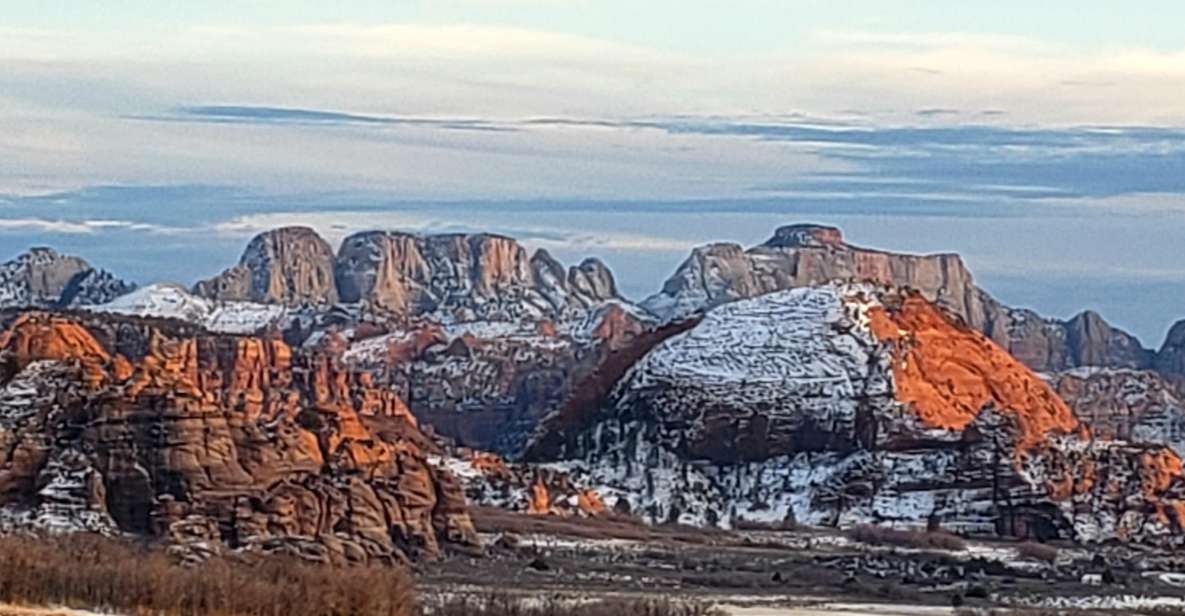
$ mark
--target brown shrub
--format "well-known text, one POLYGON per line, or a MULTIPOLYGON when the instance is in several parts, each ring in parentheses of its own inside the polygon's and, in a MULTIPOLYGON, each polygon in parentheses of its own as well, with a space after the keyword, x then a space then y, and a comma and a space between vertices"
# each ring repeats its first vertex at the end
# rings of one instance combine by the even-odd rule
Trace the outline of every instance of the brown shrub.
POLYGON ((251 557, 215 558, 197 566, 182 567, 161 551, 92 535, 80 534, 58 538, 0 537, 0 602, 39 605, 55 605, 104 610, 128 614, 151 614, 163 616, 279 616, 345 616, 358 615, 407 616, 416 612, 412 579, 402 569, 372 566, 334 568, 280 557, 251 557))
POLYGON ((611 513, 596 517, 578 517, 536 516, 489 507, 471 507, 471 516, 478 531, 492 533, 510 533, 518 535, 536 534, 555 535, 588 539, 620 539, 640 541, 651 541, 666 540, 685 543, 703 544, 732 539, 731 534, 718 529, 694 527, 672 524, 649 526, 635 518, 621 514, 611 513))
POLYGON ((1054 546, 1033 542, 1022 542, 1016 546, 1016 550, 1021 558, 1050 563, 1055 562, 1060 551, 1054 546))
POLYGON ((846 534, 850 540, 872 545, 904 547, 918 549, 954 551, 963 551, 967 549, 966 541, 958 536, 947 532, 939 531, 902 530, 869 525, 861 525, 849 529, 846 534))
POLYGON ((733 529, 739 531, 778 532, 790 532, 797 531, 801 529, 800 525, 793 520, 789 519, 778 522, 770 522, 747 520, 742 520, 733 521, 733 529))

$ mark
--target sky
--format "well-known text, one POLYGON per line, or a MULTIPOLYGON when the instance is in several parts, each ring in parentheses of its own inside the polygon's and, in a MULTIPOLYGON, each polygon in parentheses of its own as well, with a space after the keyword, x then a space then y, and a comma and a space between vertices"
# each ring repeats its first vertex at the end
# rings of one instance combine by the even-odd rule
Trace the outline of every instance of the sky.
POLYGON ((283 224, 311 224, 335 242, 358 229, 508 233, 571 262, 593 254, 609 261, 627 294, 639 299, 657 290, 692 247, 711 241, 762 242, 782 223, 817 222, 839 225, 852 243, 899 251, 961 253, 981 285, 1006 302, 1063 318, 1091 308, 1157 347, 1170 323, 1185 316, 1185 146, 1185 3, 1164 1, 1032 1, 814 0, 430 0, 328 2, 253 0, 171 3, 122 0, 30 3, 0 0, 0 259, 42 243, 74 252, 139 282, 192 281, 231 265, 252 233, 283 224))

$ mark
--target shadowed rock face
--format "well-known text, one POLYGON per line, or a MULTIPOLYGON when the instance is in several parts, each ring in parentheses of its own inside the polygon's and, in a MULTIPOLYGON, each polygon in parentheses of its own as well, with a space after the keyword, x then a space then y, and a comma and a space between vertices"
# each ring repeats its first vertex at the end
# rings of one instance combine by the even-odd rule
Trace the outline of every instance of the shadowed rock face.
POLYGON ((831 281, 862 281, 917 290, 926 298, 963 319, 970 327, 983 333, 1034 370, 1051 371, 1086 365, 1145 368, 1151 365, 1152 355, 1132 336, 1107 324, 1096 314, 1088 311, 1066 322, 1043 318, 1031 311, 1009 309, 976 286, 962 259, 956 254, 912 255, 871 250, 846 244, 838 228, 816 225, 792 225, 779 228, 770 240, 747 250, 735 244, 714 244, 697 248, 664 285, 662 291, 644 301, 642 305, 664 319, 675 319, 728 302, 785 289, 815 285, 831 281))
POLYGON ((1154 361, 1154 368, 1177 386, 1180 391, 1185 391, 1185 319, 1175 323, 1170 329, 1162 346, 1156 355, 1154 361))
POLYGON ((368 377, 347 372, 329 351, 294 351, 280 340, 209 335, 152 325, 136 320, 26 313, 7 317, 0 344, 0 522, 15 526, 125 531, 164 539, 182 546, 214 545, 295 553, 307 558, 334 562, 397 561, 437 554, 440 540, 469 544, 474 538, 463 497, 452 476, 429 465, 424 456, 433 449, 400 399, 388 390, 374 387, 368 377))
POLYGON ((606 355, 647 335, 648 324, 620 304, 611 303, 589 312, 581 319, 553 321, 548 319, 513 322, 483 321, 442 326, 423 325, 353 342, 344 357, 352 365, 375 374, 375 379, 399 392, 419 419, 460 444, 515 457, 520 454, 539 420, 556 410, 573 389, 581 387, 588 373, 598 369, 606 355))
POLYGON ((212 279, 197 283, 194 288, 195 294, 211 299, 294 305, 320 305, 336 303, 338 295, 334 282, 334 256, 332 247, 312 229, 304 227, 285 227, 269 231, 257 236, 249 243, 238 264, 212 279))
POLYGON ((136 285, 120 280, 107 271, 95 269, 82 258, 64 255, 48 248, 34 248, 10 261, 0 264, 0 308, 11 307, 71 307, 103 303, 133 290, 136 285))
POLYGON ((1185 481, 1177 456, 1164 446, 1092 439, 1071 410, 1048 385, 993 342, 914 293, 864 285, 827 286, 778 292, 721 305, 689 331, 667 339, 644 356, 605 398, 598 414, 575 433, 537 439, 552 446, 537 450, 570 471, 578 485, 597 486, 607 508, 632 511, 654 521, 729 525, 741 520, 776 522, 787 520, 838 526, 871 523, 923 527, 933 522, 961 532, 1102 541, 1117 539, 1162 544, 1179 544, 1185 536, 1185 481))

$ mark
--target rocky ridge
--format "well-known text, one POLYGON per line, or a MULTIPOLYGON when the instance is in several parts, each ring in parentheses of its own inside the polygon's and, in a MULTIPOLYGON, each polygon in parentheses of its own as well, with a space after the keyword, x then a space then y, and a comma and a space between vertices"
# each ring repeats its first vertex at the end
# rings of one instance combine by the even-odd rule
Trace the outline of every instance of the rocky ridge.
POLYGON ((419 236, 405 233, 375 231, 352 235, 343 241, 335 267, 335 278, 343 302, 363 302, 380 309, 402 315, 434 314, 439 321, 511 320, 561 317, 611 301, 620 301, 612 275, 600 260, 590 259, 567 270, 545 251, 539 250, 529 257, 525 248, 511 238, 491 234, 419 236))
POLYGON ((665 319, 678 318, 728 302, 785 289, 815 285, 833 281, 861 281, 917 289, 923 296, 962 318, 968 325, 986 335, 1034 370, 1053 371, 1088 365, 1141 368, 1150 367, 1154 355, 1142 347, 1136 338, 1107 324, 1097 313, 1085 312, 1066 322, 1043 318, 1030 310, 1007 308, 974 284, 971 273, 957 254, 909 255, 861 248, 845 242, 838 228, 816 225, 802 224, 780 227, 766 243, 747 249, 735 244, 719 243, 697 248, 664 285, 661 291, 643 301, 641 305, 665 319))
POLYGON ((217 277, 195 284, 194 294, 211 300, 244 301, 292 306, 346 304, 358 304, 386 316, 404 318, 429 317, 437 321, 514 320, 572 316, 610 301, 621 301, 611 273, 598 259, 589 259, 567 270, 543 249, 529 256, 525 248, 512 238, 489 234, 449 234, 424 236, 400 232, 370 231, 347 236, 336 255, 328 243, 309 227, 284 227, 260 234, 250 242, 238 264, 217 277))
POLYGON ((134 289, 136 285, 119 279, 109 272, 95 268, 79 257, 63 255, 49 248, 36 247, 7 262, 0 264, 0 308, 34 307, 45 308, 85 306, 104 303, 134 289))

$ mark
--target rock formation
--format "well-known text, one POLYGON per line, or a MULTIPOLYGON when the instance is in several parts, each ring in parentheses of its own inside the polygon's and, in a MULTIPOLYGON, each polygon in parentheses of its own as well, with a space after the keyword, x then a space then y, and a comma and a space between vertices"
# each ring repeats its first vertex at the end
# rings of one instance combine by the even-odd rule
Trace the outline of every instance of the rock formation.
POLYGON ((351 365, 374 374, 375 381, 389 385, 403 397, 420 420, 464 446, 518 456, 540 419, 550 414, 603 362, 603 357, 642 336, 649 325, 624 305, 613 303, 584 314, 584 318, 561 320, 482 321, 441 326, 432 323, 351 342, 344 357, 351 365))
POLYGON ((335 562, 398 561, 437 554, 441 539, 466 545, 475 539, 456 479, 426 461, 434 446, 421 434, 403 402, 389 390, 374 387, 368 375, 351 373, 327 350, 296 351, 276 339, 220 336, 117 317, 71 317, 34 312, 6 315, 0 345, 0 526, 130 532, 166 540, 181 547, 223 545, 230 548, 291 552, 310 559, 335 562))
POLYGON ((1069 371, 1048 375, 1047 379, 1057 394, 1069 404, 1078 418, 1090 426, 1092 433, 1099 438, 1123 440, 1163 445, 1171 448, 1180 456, 1185 456, 1185 404, 1177 390, 1169 381, 1156 372, 1108 368, 1079 368, 1069 371))
POLYGON ((490 234, 421 236, 403 233, 375 231, 356 234, 344 240, 336 262, 335 277, 342 300, 346 302, 362 302, 392 313, 414 316, 435 313, 437 317, 462 321, 554 317, 619 299, 611 273, 599 261, 590 259, 564 273, 564 267, 542 249, 529 258, 526 250, 513 239, 490 234))
POLYGON ((119 279, 109 272, 94 268, 81 258, 63 255, 49 248, 38 247, 0 265, 0 308, 23 307, 71 307, 97 304, 109 301, 134 289, 135 285, 119 279))
POLYGON ((768 242, 747 250, 736 244, 713 244, 695 249, 659 292, 641 304, 664 319, 677 318, 739 299, 748 298, 775 291, 833 281, 861 281, 916 289, 927 299, 958 315, 971 327, 983 333, 1034 370, 1051 371, 1086 365, 1147 368, 1153 357, 1133 336, 1110 326, 1095 313, 1086 312, 1066 322, 1042 318, 1032 311, 1007 308, 974 284, 971 274, 957 254, 942 254, 919 256, 865 249, 845 243, 838 228, 815 225, 792 225, 779 228, 768 242))
POLYGON ((571 433, 552 436, 548 468, 568 470, 580 485, 596 487, 607 507, 631 511, 653 521, 729 525, 741 520, 779 522, 787 520, 841 526, 868 523, 923 527, 933 523, 961 532, 1100 541, 1113 539, 1176 544, 1184 537, 1185 482, 1178 457, 1165 447, 1093 439, 1074 414, 1044 382, 982 334, 949 317, 918 294, 863 285, 793 289, 721 305, 689 331, 666 340, 640 360, 603 401, 585 407, 586 416, 571 433))
POLYGON ((193 293, 208 299, 282 304, 293 306, 334 304, 339 297, 334 282, 334 256, 332 247, 312 229, 304 227, 284 227, 262 233, 251 240, 237 265, 216 277, 196 284, 193 293))
POLYGON ((1185 392, 1185 320, 1175 322, 1170 329, 1162 346, 1156 355, 1154 361, 1154 368, 1178 387, 1178 391, 1185 392))

